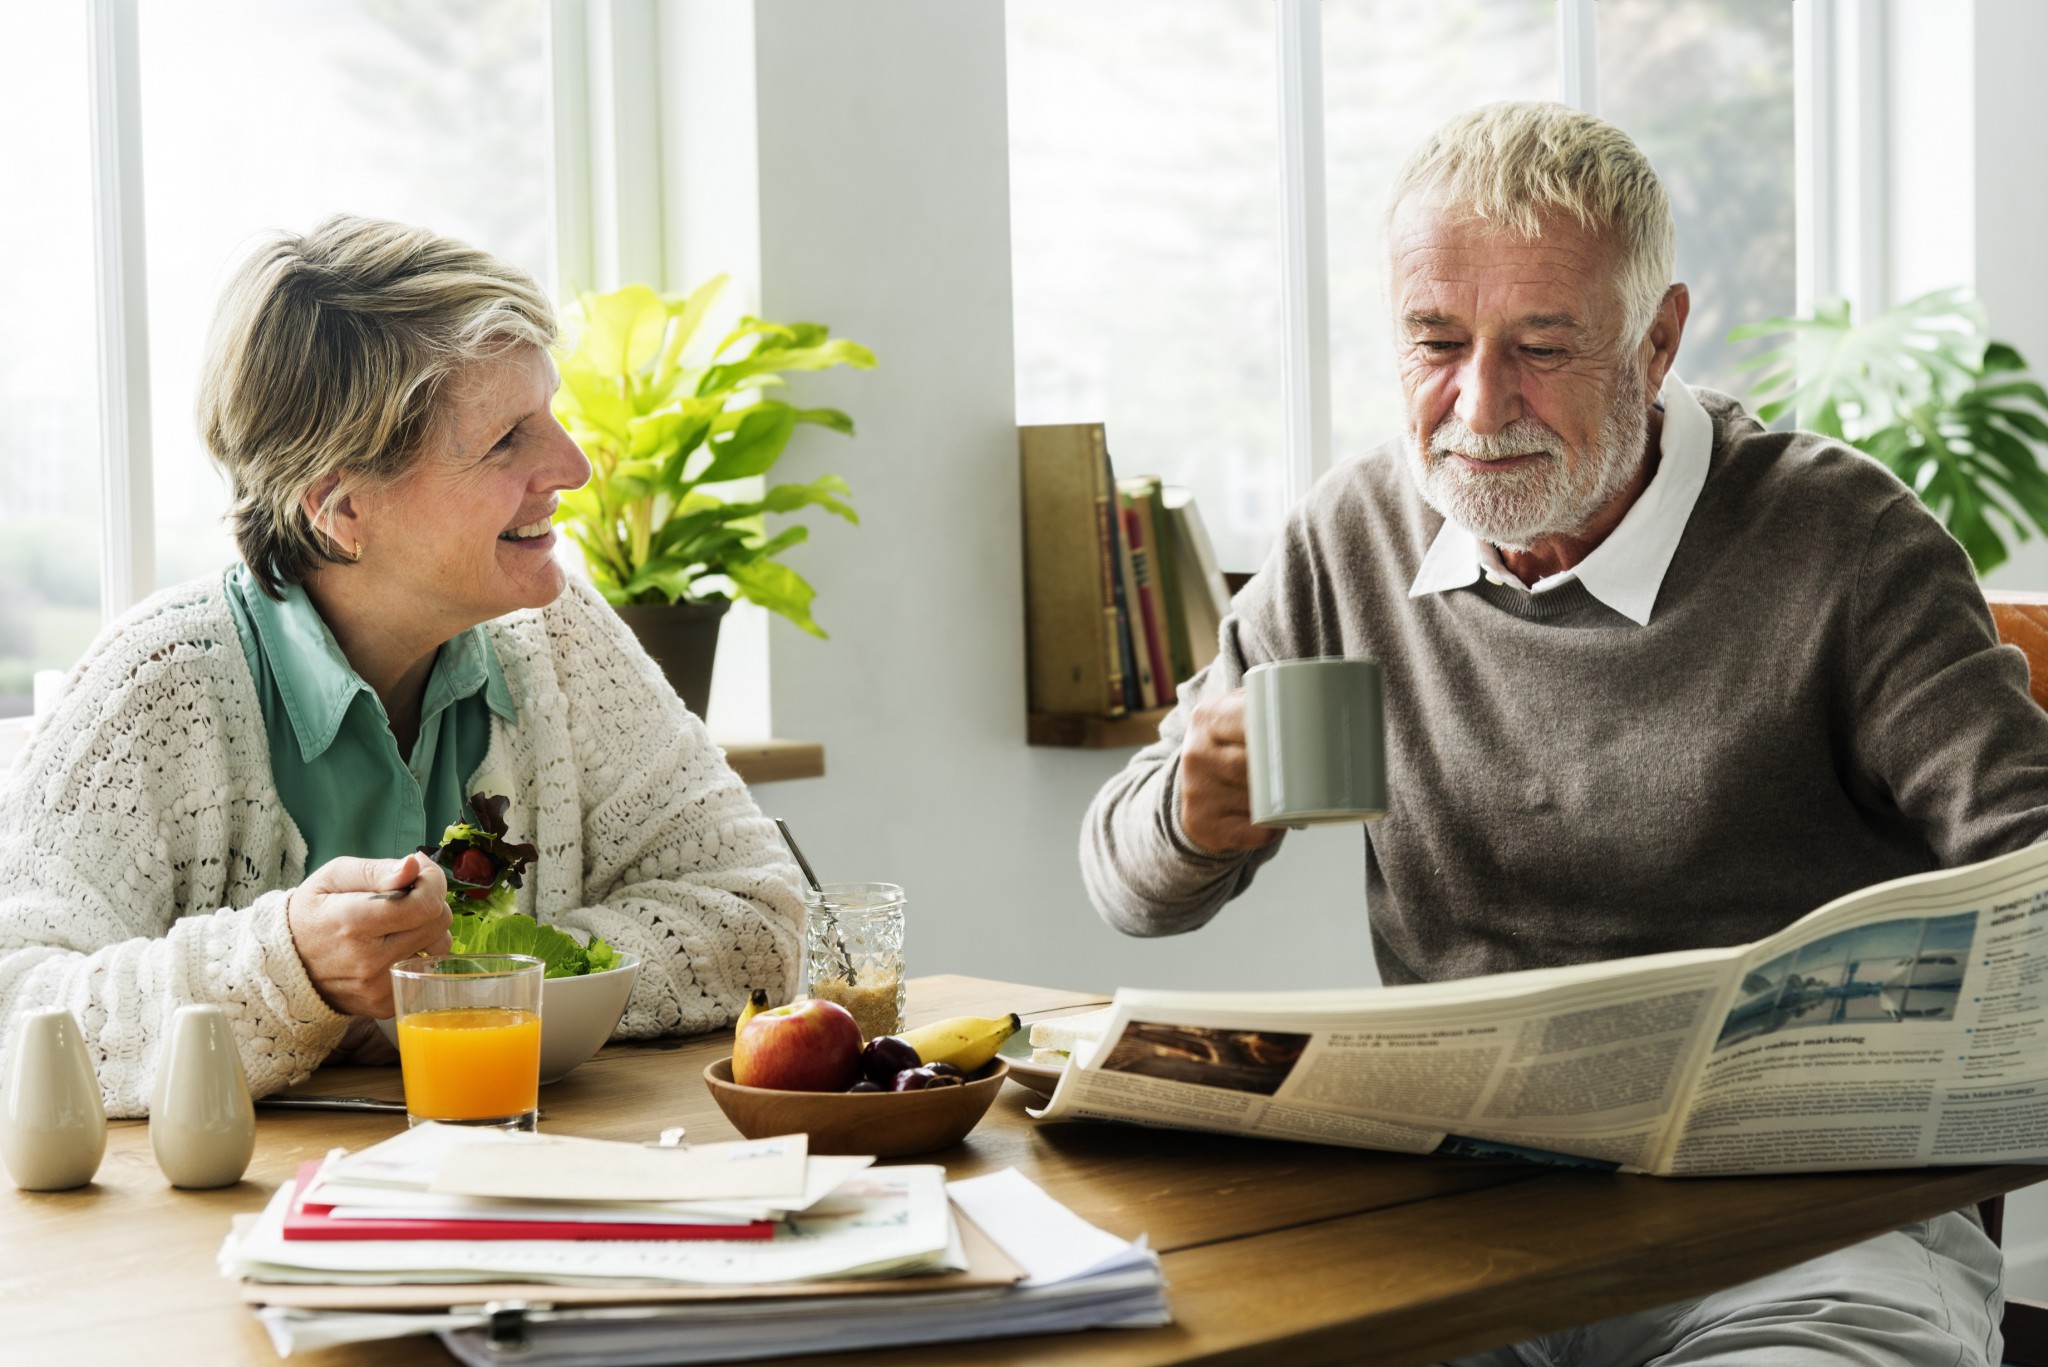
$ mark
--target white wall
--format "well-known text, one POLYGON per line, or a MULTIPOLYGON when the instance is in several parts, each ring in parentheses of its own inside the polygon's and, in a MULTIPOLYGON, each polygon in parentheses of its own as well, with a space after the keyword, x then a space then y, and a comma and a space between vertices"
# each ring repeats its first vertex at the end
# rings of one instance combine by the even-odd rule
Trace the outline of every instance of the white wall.
MULTIPOLYGON (((1987 307, 1993 336, 2016 346, 2038 375, 2048 375, 2048 252, 2044 252, 2044 224, 2048 224, 2048 147, 2041 134, 2048 125, 2048 89, 2039 72, 2039 56, 2048 49, 2048 5, 2038 0, 1977 0, 1975 16, 1974 155, 1975 219, 1973 237, 1977 291, 1987 307)), ((1994 588, 2048 589, 2048 542, 2037 539, 2019 548, 2011 561, 1988 578, 1994 588)))
POLYGON ((816 611, 829 643, 771 624, 772 710, 776 733, 825 743, 828 778, 760 788, 763 805, 789 820, 824 878, 901 881, 911 898, 910 960, 914 972, 967 972, 1104 990, 1123 984, 1199 986, 1375 983, 1362 909, 1363 852, 1358 832, 1304 832, 1215 925, 1174 941, 1129 941, 1106 928, 1088 906, 1077 869, 1078 823, 1091 794, 1129 755, 1026 747, 1019 498, 1015 440, 1002 6, 942 0, 759 0, 755 11, 762 310, 769 318, 822 320, 877 352, 878 371, 799 377, 803 402, 839 405, 856 418, 856 440, 805 430, 786 461, 790 478, 840 472, 852 482, 862 526, 824 525, 790 560, 820 588, 816 611))

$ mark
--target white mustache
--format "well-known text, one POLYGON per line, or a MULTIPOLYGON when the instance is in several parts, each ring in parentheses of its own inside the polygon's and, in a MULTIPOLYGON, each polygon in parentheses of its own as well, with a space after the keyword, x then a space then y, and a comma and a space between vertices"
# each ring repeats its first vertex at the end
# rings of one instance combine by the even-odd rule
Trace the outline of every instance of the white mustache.
POLYGON ((1430 437, 1433 454, 1456 454, 1479 460, 1496 460, 1539 452, 1561 457, 1566 456, 1566 445, 1558 434, 1540 421, 1527 418, 1515 420, 1496 433, 1482 435, 1473 431, 1453 413, 1442 420, 1430 437))

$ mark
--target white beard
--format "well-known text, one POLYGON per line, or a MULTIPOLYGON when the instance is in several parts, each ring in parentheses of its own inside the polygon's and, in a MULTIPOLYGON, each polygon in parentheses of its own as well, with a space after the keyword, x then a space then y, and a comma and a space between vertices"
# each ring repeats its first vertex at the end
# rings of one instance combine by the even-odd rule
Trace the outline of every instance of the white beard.
POLYGON ((1411 435, 1408 441, 1411 473, 1424 500, 1447 519, 1505 551, 1521 551, 1545 536, 1574 535, 1589 525, 1634 479, 1647 452, 1648 410, 1641 377, 1623 384, 1597 438, 1584 452, 1576 470, 1567 467, 1567 444, 1553 429, 1535 419, 1518 419, 1491 436, 1474 433, 1454 412, 1446 416, 1431 435, 1427 450, 1411 435), (1542 460, 1508 471, 1474 470, 1450 458, 1452 452, 1482 460, 1541 452, 1542 460))

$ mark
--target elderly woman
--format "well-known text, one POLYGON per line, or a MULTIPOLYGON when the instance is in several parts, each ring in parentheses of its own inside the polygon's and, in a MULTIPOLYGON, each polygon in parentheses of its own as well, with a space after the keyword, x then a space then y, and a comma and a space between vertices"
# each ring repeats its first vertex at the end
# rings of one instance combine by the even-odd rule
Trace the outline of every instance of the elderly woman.
POLYGON ((443 873, 414 848, 437 843, 472 792, 508 795, 511 837, 540 849, 519 901, 538 920, 592 932, 643 960, 619 1035, 701 1032, 730 1022, 753 987, 793 990, 802 916, 794 869, 738 777, 604 601, 556 563, 551 518, 560 492, 583 484, 589 465, 550 413, 555 326, 548 300, 525 274, 459 242, 396 224, 342 217, 260 249, 226 289, 198 410, 206 444, 232 482, 240 565, 156 595, 100 635, 0 792, 0 1022, 26 1006, 61 1005, 81 1020, 112 1113, 145 1114, 158 1044, 177 1006, 208 1001, 225 1006, 258 1095, 297 1082, 391 1011, 390 965, 449 945, 443 873))

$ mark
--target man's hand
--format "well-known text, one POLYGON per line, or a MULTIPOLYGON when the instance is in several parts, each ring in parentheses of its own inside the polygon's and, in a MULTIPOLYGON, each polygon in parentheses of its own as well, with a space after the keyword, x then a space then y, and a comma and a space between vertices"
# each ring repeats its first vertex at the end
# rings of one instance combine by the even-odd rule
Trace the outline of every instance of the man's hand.
POLYGON ((1280 831, 1252 825, 1249 802, 1249 781, 1244 718, 1246 695, 1242 689, 1205 700, 1194 709, 1180 756, 1179 783, 1179 814, 1183 833, 1199 848, 1218 853, 1254 850, 1277 840, 1280 831))
POLYGON ((330 1007, 345 1015, 385 1018, 393 1014, 390 966, 421 952, 436 956, 450 950, 450 913, 445 900, 445 877, 435 861, 416 854, 395 861, 342 857, 323 865, 289 894, 287 917, 297 951, 313 984, 330 1007), (370 894, 404 888, 413 885, 404 897, 380 900, 370 894))

